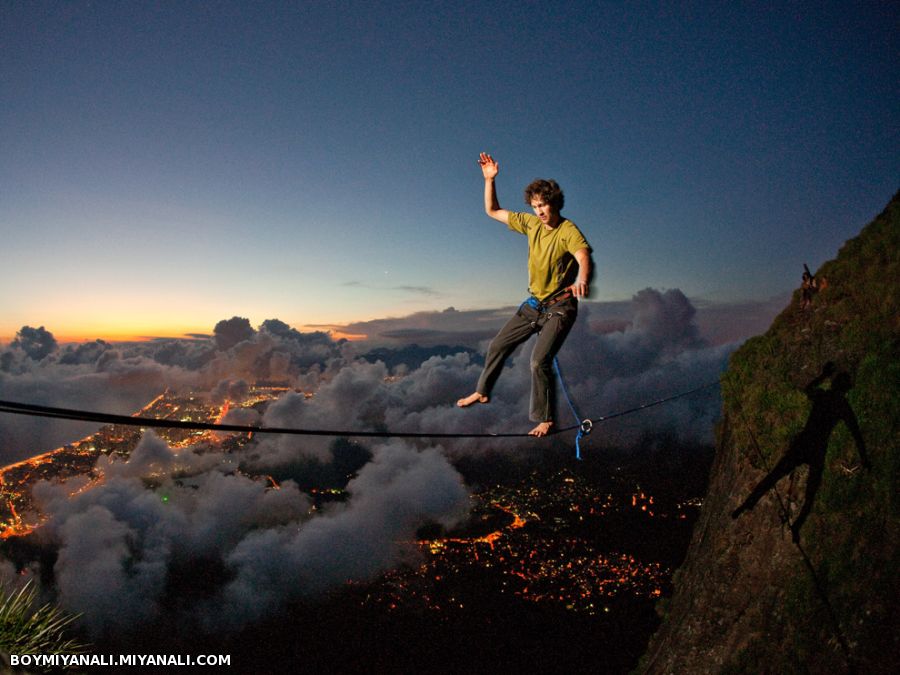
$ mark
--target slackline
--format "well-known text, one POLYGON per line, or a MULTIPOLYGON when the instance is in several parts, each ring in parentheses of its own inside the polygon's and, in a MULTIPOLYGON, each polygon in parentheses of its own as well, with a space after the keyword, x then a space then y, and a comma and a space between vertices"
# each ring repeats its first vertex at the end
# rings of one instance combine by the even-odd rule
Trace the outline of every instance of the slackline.
MULTIPOLYGON (((382 438, 497 438, 530 437, 528 433, 452 433, 336 430, 291 428, 211 423, 121 415, 54 407, 0 400, 0 413, 5 413, 67 420, 152 428, 169 428, 216 431, 238 433, 258 433, 315 436, 382 438)), ((585 419, 579 424, 558 428, 554 427, 548 435, 553 435, 576 429, 588 433, 593 425, 615 418, 627 415, 677 399, 685 397, 718 385, 717 381, 669 397, 645 403, 636 407, 591 419, 585 419)))

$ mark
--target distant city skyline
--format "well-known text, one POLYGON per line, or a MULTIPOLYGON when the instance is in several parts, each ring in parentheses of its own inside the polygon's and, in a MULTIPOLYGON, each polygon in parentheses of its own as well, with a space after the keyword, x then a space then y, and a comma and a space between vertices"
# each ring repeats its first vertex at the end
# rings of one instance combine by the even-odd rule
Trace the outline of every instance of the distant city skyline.
POLYGON ((344 326, 447 309, 478 310, 517 304, 526 295, 525 240, 484 216, 478 152, 488 150, 500 161, 499 198, 504 208, 526 210, 520 191, 534 176, 557 178, 567 194, 565 213, 587 234, 597 264, 596 301, 625 301, 643 288, 679 289, 696 302, 764 301, 797 287, 804 262, 816 269, 876 216, 900 186, 898 4, 820 2, 769 7, 739 3, 537 5, 463 2, 402 5, 357 3, 163 4, 75 3, 6 3, 1 7, 0 126, 0 236, 0 343, 7 344, 22 326, 46 326, 60 341, 208 334, 223 317, 246 316, 254 326, 275 317, 295 327, 344 326))

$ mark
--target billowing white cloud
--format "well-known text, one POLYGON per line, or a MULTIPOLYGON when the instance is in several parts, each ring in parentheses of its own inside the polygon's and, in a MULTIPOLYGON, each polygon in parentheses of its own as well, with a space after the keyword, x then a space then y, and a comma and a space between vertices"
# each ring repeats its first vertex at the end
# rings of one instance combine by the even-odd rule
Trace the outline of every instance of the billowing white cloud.
POLYGON ((373 458, 347 486, 349 501, 305 522, 298 528, 273 528, 251 532, 229 555, 228 564, 237 574, 215 602, 221 609, 211 614, 219 625, 226 616, 226 625, 237 627, 249 621, 260 619, 293 600, 354 580, 368 580, 395 564, 412 550, 416 529, 431 521, 450 528, 467 517, 468 501, 462 478, 436 447, 421 452, 399 442, 375 447, 373 458))
POLYGON ((309 499, 289 480, 274 490, 267 481, 214 469, 174 479, 164 471, 178 468, 178 455, 150 432, 127 461, 100 461, 97 467, 105 474, 100 484, 85 490, 83 481, 75 485, 37 484, 34 495, 48 519, 39 532, 45 543, 59 548, 53 571, 58 602, 68 611, 80 613, 92 636, 98 637, 119 629, 126 633, 157 622, 198 623, 209 631, 240 627, 265 616, 296 598, 316 594, 352 579, 369 579, 400 561, 414 549, 415 530, 429 522, 451 527, 467 517, 468 497, 462 478, 437 447, 421 451, 401 443, 377 446, 371 460, 347 486, 348 500, 313 516, 309 499), (215 561, 228 571, 205 600, 175 616, 164 615, 161 607, 172 605, 167 589, 173 570, 194 560, 215 561), (156 478, 152 489, 143 481, 149 476, 156 478))
POLYGON ((66 610, 83 614, 86 625, 95 637, 117 628, 118 623, 133 627, 162 619, 159 605, 165 598, 169 569, 180 561, 208 558, 224 559, 249 531, 300 521, 308 512, 309 500, 289 481, 277 489, 268 489, 268 482, 210 469, 188 479, 175 480, 161 472, 161 466, 177 467, 177 456, 157 437, 148 435, 128 462, 99 462, 98 467, 106 473, 103 483, 73 494, 71 486, 40 483, 34 489, 35 498, 48 518, 38 535, 60 549, 54 570, 58 600, 66 610), (159 485, 150 490, 141 478, 155 475, 159 485))

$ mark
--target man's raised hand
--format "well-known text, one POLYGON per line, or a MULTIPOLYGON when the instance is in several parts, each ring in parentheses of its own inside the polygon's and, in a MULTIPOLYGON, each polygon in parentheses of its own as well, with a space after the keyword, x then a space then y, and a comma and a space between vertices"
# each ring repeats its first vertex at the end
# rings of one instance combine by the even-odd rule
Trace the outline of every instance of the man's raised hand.
POLYGON ((482 151, 478 161, 481 167, 485 179, 491 179, 495 178, 499 171, 498 163, 494 160, 492 156, 482 151))

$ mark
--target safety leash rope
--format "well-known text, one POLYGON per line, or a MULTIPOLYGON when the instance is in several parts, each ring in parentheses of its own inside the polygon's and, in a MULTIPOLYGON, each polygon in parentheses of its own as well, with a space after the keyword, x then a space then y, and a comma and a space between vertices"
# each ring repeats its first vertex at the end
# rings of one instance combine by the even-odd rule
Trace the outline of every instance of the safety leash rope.
POLYGON ((582 438, 590 434, 593 427, 593 422, 589 419, 582 419, 578 413, 572 400, 568 392, 557 357, 554 356, 553 363, 560 385, 561 390, 575 419, 578 424, 578 432, 575 439, 576 453, 576 459, 582 460, 580 442, 582 438))

